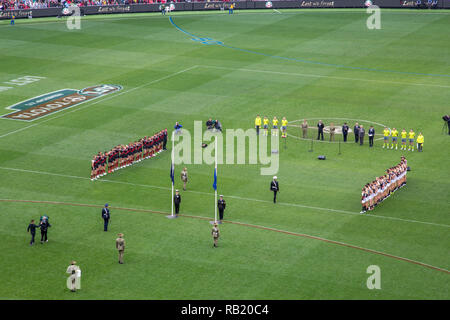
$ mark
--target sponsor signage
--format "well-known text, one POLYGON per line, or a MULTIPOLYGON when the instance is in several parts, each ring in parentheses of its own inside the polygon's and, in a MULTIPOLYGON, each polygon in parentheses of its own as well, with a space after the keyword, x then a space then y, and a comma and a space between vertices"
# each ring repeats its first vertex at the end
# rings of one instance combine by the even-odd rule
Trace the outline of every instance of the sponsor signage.
POLYGON ((82 89, 83 90, 69 89, 63 89, 53 92, 41 95, 18 103, 7 108, 15 111, 2 116, 2 118, 26 121, 31 121, 74 106, 99 97, 121 90, 123 87, 116 85, 107 85, 103 84, 82 89))

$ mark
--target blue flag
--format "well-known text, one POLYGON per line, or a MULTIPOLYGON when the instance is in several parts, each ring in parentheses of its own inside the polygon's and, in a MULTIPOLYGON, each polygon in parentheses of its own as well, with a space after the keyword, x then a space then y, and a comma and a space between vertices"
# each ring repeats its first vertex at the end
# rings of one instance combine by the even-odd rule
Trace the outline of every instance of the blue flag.
POLYGON ((217 170, 215 167, 214 174, 214 179, 213 186, 214 190, 217 190, 217 170))
POLYGON ((172 183, 173 186, 174 184, 174 164, 172 161, 171 166, 170 175, 172 183))

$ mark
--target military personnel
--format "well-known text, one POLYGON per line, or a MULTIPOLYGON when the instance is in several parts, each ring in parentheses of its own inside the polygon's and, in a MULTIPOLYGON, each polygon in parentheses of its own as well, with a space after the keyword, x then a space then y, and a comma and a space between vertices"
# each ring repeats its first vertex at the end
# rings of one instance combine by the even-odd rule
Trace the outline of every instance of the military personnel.
POLYGON ((359 131, 360 127, 358 123, 359 122, 356 122, 353 130, 354 130, 355 139, 355 143, 358 143, 359 139, 359 131))
POLYGON ((222 224, 223 216, 226 205, 226 201, 223 199, 223 195, 220 195, 219 198, 218 202, 219 218, 219 224, 222 224))
POLYGON ((106 233, 110 219, 110 212, 108 206, 109 206, 107 202, 102 210, 102 217, 104 221, 104 230, 106 233))
POLYGON ((318 141, 321 136, 321 140, 324 140, 323 132, 324 128, 324 125, 322 121, 323 120, 319 120, 318 125, 317 123, 318 131, 318 135, 317 139, 318 141))
POLYGON ((329 126, 330 134, 330 142, 333 141, 335 141, 334 135, 335 137, 335 131, 336 129, 333 123, 330 123, 330 128, 329 126))
POLYGON ((359 137, 360 145, 361 147, 364 143, 365 130, 363 125, 360 125, 358 132, 359 132, 359 137))
POLYGON ((67 281, 68 286, 72 292, 75 292, 77 288, 77 286, 79 290, 79 278, 81 275, 81 269, 76 265, 76 261, 71 261, 71 263, 67 269, 66 273, 70 274, 70 275, 67 281), (78 281, 78 285, 77 284, 78 281))
POLYGON ((119 232, 118 237, 116 240, 116 249, 118 250, 119 264, 123 264, 123 258, 125 247, 125 241, 123 238, 123 234, 119 232))
POLYGON ((277 176, 274 176, 272 182, 271 180, 271 185, 270 190, 274 192, 274 195, 273 202, 276 203, 276 196, 278 191, 279 193, 279 184, 277 180, 277 176))
POLYGON ((27 229, 27 232, 30 232, 31 236, 30 246, 31 245, 33 245, 35 241, 34 240, 35 238, 36 228, 40 228, 38 227, 40 226, 35 224, 35 220, 31 220, 31 221, 27 229))
POLYGON ((346 122, 345 122, 343 126, 342 127, 343 141, 346 142, 347 142, 347 137, 349 129, 349 127, 346 122))
POLYGON ((176 216, 178 216, 180 204, 181 202, 181 195, 179 194, 179 190, 177 189, 175 194, 174 197, 175 212, 176 216))
POLYGON ((301 125, 303 137, 305 140, 307 137, 308 124, 306 119, 304 119, 302 125, 301 125))
POLYGON ((368 132, 369 140, 369 147, 373 147, 374 142, 374 138, 375 132, 374 127, 371 125, 368 132))
POLYGON ((214 242, 213 247, 218 247, 217 245, 218 239, 220 235, 220 231, 219 231, 217 222, 215 223, 214 224, 211 232, 213 239, 214 242))
POLYGON ((183 190, 186 191, 186 185, 188 181, 188 174, 187 169, 185 166, 181 172, 181 179, 183 183, 183 190))
POLYGON ((51 227, 46 216, 45 215, 40 223, 40 227, 39 225, 41 232, 41 244, 42 244, 45 242, 43 241, 48 242, 47 235, 48 228, 51 227))

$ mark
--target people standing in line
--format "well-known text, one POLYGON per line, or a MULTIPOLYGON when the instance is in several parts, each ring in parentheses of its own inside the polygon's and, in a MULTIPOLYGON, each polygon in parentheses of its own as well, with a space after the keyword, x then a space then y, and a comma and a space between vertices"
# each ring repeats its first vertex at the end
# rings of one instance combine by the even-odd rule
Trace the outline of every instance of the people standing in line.
POLYGON ((363 125, 360 125, 359 130, 359 137, 360 145, 361 147, 364 143, 365 130, 363 125))
POLYGON ((218 202, 219 218, 219 224, 222 224, 223 217, 224 215, 224 211, 226 206, 226 202, 223 198, 223 195, 220 195, 219 198, 218 202))
POLYGON ((104 221, 104 230, 105 232, 108 231, 108 225, 111 217, 110 216, 110 211, 108 207, 110 207, 109 206, 107 202, 102 210, 102 217, 104 221))
POLYGON ((174 196, 175 213, 176 217, 178 216, 179 212, 180 205, 181 201, 181 195, 179 194, 179 190, 177 189, 174 196))
POLYGON ((305 139, 307 139, 307 136, 308 124, 306 119, 304 119, 302 125, 301 125, 303 137, 305 139))
POLYGON ((70 274, 70 275, 67 281, 68 281, 68 286, 72 292, 76 292, 77 286, 79 290, 79 283, 80 279, 79 278, 81 275, 81 269, 76 265, 76 261, 71 261, 71 263, 68 268, 67 267, 66 273, 70 274))
POLYGON ((383 140, 384 138, 383 148, 387 148, 388 150, 389 146, 389 138, 391 133, 389 129, 390 128, 385 127, 383 131, 383 140))
POLYGON ((123 234, 119 232, 118 237, 116 240, 116 248, 118 251, 118 260, 119 264, 123 264, 123 258, 125 247, 125 241, 123 238, 123 234))
POLYGON ((414 151, 414 145, 415 133, 412 128, 411 130, 410 128, 410 132, 408 133, 409 143, 408 151, 414 151))
POLYGON ((324 125, 322 121, 323 120, 319 120, 318 125, 317 123, 318 131, 318 135, 317 140, 320 140, 320 137, 323 142, 324 138, 323 132, 324 128, 324 125))
POLYGON ((255 119, 255 123, 256 135, 259 135, 259 131, 261 126, 261 119, 260 115, 257 115, 255 119))
POLYGON ((284 118, 283 116, 282 120, 282 124, 281 128, 282 134, 282 138, 287 138, 287 128, 288 122, 285 116, 284 118))
POLYGON ((395 128, 394 127, 391 133, 392 138, 392 142, 391 149, 393 149, 395 144, 395 148, 397 151, 398 147, 398 130, 395 128))
POLYGON ((263 135, 268 136, 268 134, 269 120, 267 116, 265 116, 263 120, 263 126, 264 130, 263 135))
POLYGON ((349 129, 349 127, 346 122, 345 122, 343 126, 342 127, 343 141, 346 142, 347 142, 347 137, 349 129))
POLYGON ((276 203, 276 200, 277 192, 279 192, 279 184, 277 180, 277 176, 274 176, 272 181, 271 182, 270 190, 273 191, 274 195, 273 202, 276 203))
POLYGON ((330 142, 333 141, 335 141, 335 131, 336 129, 333 123, 330 123, 330 128, 329 126, 330 134, 330 142))
POLYGON ((278 120, 275 115, 272 121, 272 136, 278 136, 278 120))
POLYGON ((188 181, 188 174, 187 169, 185 166, 181 172, 181 179, 183 183, 183 190, 186 191, 186 185, 188 181))
POLYGON ((30 232, 31 236, 30 246, 31 245, 33 245, 35 241, 35 238, 36 228, 40 228, 38 227, 40 226, 35 224, 35 220, 31 220, 30 224, 28 225, 27 232, 30 232))
POLYGON ((51 227, 46 216, 45 215, 40 223, 40 227, 39 225, 41 232, 41 244, 45 243, 43 242, 48 242, 47 234, 49 226, 50 227, 51 227))
POLYGON ((214 224, 211 233, 211 234, 213 238, 213 246, 214 248, 218 247, 218 239, 220 235, 220 233, 217 222, 215 223, 214 224))
POLYGON ((403 127, 401 134, 401 149, 399 150, 406 150, 406 146, 407 134, 406 130, 403 127))
POLYGON ((359 122, 356 122, 353 130, 354 131, 355 139, 355 143, 358 143, 359 139, 359 131, 360 127, 358 123, 359 122))
POLYGON ((375 131, 374 127, 371 125, 368 131, 369 141, 369 147, 373 147, 374 143, 374 139, 375 131))

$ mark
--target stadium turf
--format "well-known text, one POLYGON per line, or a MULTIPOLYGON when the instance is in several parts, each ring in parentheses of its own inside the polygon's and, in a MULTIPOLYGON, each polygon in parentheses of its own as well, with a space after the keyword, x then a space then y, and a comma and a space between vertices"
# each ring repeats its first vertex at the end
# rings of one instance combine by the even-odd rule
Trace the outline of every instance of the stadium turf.
MULTIPOLYGON (((122 85, 121 91, 30 122, 0 119, 0 169, 1 299, 449 299, 450 188, 448 164, 450 136, 442 134, 442 116, 450 112, 450 12, 444 11, 381 10, 382 30, 367 30, 365 10, 318 10, 253 11, 193 13, 172 13, 173 23, 159 14, 111 15, 82 18, 80 30, 67 30, 65 20, 54 18, 17 20, 14 27, 0 21, 0 87, 12 87, 0 92, 0 114, 10 114, 9 105, 64 88, 79 89, 101 84, 122 85), (289 139, 280 145, 279 202, 274 206, 269 188, 271 177, 260 175, 260 165, 219 165, 218 191, 225 196, 227 206, 218 249, 213 249, 209 222, 200 218, 214 218, 213 165, 187 165, 189 176, 188 191, 182 192, 181 214, 187 215, 171 221, 158 212, 170 212, 170 151, 92 182, 89 167, 93 154, 173 126, 176 120, 193 132, 193 120, 220 119, 224 128, 252 128, 257 114, 287 118, 293 126, 306 117, 314 127, 320 118, 328 125, 348 119, 351 128, 357 119, 367 127, 372 122, 379 134, 383 125, 424 133, 424 153, 381 149, 382 141, 376 140, 374 149, 353 143, 313 143, 301 139, 298 127, 288 127, 289 139), (398 162, 402 154, 408 158, 408 184, 370 213, 359 215, 361 187, 398 162), (45 214, 50 216, 49 243, 30 246, 26 228, 30 220, 45 214), (67 265, 74 259, 82 269, 81 290, 73 294, 65 287, 67 265), (381 290, 369 290, 366 284, 370 264, 381 268, 381 290), (127 242, 124 264, 119 266, 113 240, 122 231, 127 242), (108 201, 112 218, 109 232, 104 232, 99 209, 108 201), (24 76, 46 77, 23 86, 4 83, 24 76), (211 38, 212 45, 190 39, 211 38), (318 154, 327 156, 327 161, 317 161, 318 154)), ((181 188, 180 165, 176 167, 176 188, 181 188)))

